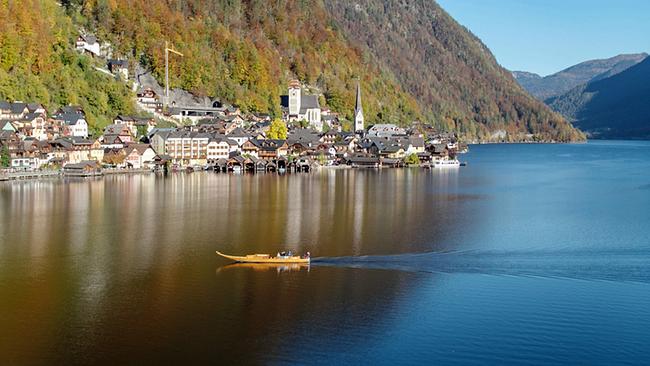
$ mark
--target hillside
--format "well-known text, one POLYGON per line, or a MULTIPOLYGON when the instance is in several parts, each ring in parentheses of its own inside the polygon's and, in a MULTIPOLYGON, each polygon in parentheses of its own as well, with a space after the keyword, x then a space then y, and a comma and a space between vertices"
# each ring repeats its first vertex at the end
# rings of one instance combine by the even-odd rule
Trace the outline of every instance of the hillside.
POLYGON ((579 134, 559 116, 531 97, 518 85, 509 72, 499 66, 488 48, 476 37, 455 21, 433 1, 396 2, 377 0, 359 1, 353 4, 342 0, 326 1, 326 6, 351 43, 360 45, 369 58, 377 60, 383 68, 394 74, 404 88, 417 98, 421 105, 428 106, 443 126, 457 130, 466 135, 487 139, 496 131, 507 131, 510 139, 522 139, 524 134, 533 133, 544 139, 567 139, 579 138, 579 134))
POLYGON ((543 100, 564 94, 575 87, 590 82, 606 78, 615 75, 640 62, 648 56, 645 52, 637 54, 623 54, 611 58, 587 61, 573 66, 554 74, 544 77, 538 75, 533 73, 518 71, 514 71, 513 74, 519 83, 536 98, 543 100))
POLYGON ((559 112, 574 120, 576 125, 595 138, 613 138, 650 139, 650 57, 640 63, 616 75, 579 86, 559 97, 548 100, 550 105, 559 112))
POLYGON ((16 100, 41 102, 53 112, 61 105, 76 104, 83 106, 91 126, 103 126, 119 113, 134 113, 133 97, 129 89, 123 84, 94 70, 92 60, 76 53, 73 46, 78 33, 72 22, 54 1, 42 0, 29 0, 0 2, 0 72, 0 100, 16 100))
POLYGON ((404 125, 416 120, 428 121, 441 129, 459 131, 465 138, 486 140, 506 133, 509 140, 531 139, 569 141, 582 136, 561 117, 525 93, 508 72, 499 66, 486 46, 456 22, 434 2, 420 1, 409 6, 376 0, 361 2, 355 6, 342 1, 323 2, 318 0, 265 2, 261 1, 201 0, 153 2, 144 0, 65 0, 60 8, 51 0, 0 3, 0 17, 12 19, 7 23, 16 37, 2 35, 1 47, 22 48, 30 54, 46 47, 46 56, 39 55, 39 67, 27 64, 24 57, 16 57, 9 66, 3 61, 0 79, 0 98, 42 100, 50 107, 70 103, 80 103, 91 112, 90 124, 100 126, 117 113, 127 113, 134 107, 124 99, 130 94, 124 86, 93 72, 85 58, 76 55, 71 49, 79 29, 86 29, 114 46, 114 54, 151 70, 160 83, 164 75, 164 44, 166 40, 186 56, 172 58, 170 73, 172 87, 182 88, 198 96, 216 97, 239 106, 243 111, 279 113, 279 96, 285 92, 288 80, 297 77, 321 98, 321 104, 350 118, 354 107, 354 88, 357 78, 361 79, 367 123, 392 122, 404 125), (17 91, 14 82, 29 78, 35 85, 24 91, 17 91), (34 35, 23 28, 42 23, 42 34, 34 35))

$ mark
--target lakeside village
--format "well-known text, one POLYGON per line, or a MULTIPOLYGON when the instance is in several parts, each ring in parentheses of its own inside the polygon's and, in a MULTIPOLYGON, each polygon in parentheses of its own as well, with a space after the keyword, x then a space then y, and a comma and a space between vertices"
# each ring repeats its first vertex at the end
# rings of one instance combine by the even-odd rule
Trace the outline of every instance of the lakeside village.
MULTIPOLYGON (((307 172, 319 167, 368 167, 372 168, 414 166, 429 168, 458 166, 457 153, 467 152, 467 146, 458 142, 454 134, 435 132, 431 126, 419 124, 407 129, 391 124, 376 124, 365 129, 360 90, 357 85, 354 132, 344 132, 337 116, 323 111, 319 105, 317 96, 305 94, 298 81, 291 81, 287 95, 282 98, 282 125, 277 133, 269 116, 254 114, 243 114, 236 106, 218 107, 170 108, 171 116, 184 120, 191 120, 191 124, 170 128, 157 128, 156 118, 145 118, 119 115, 104 130, 101 136, 91 138, 83 109, 77 106, 64 106, 51 115, 40 103, 0 102, 0 164, 4 172, 4 179, 60 174, 88 176, 106 173, 148 171, 176 171, 213 170, 217 172, 307 172), (269 138, 279 134, 286 138, 269 138)), ((160 107, 159 98, 150 88, 138 93, 139 103, 160 107)))
MULTIPOLYGON (((100 136, 90 136, 84 110, 78 106, 64 106, 50 114, 40 103, 0 101, 0 180, 63 175, 70 176, 91 176, 113 173, 211 170, 218 172, 308 172, 321 167, 373 168, 415 166, 430 168, 460 166, 456 155, 467 151, 467 145, 459 143, 455 134, 436 132, 432 126, 418 123, 407 129, 391 124, 377 124, 365 127, 360 87, 357 83, 353 132, 343 131, 338 115, 320 107, 317 95, 308 95, 298 80, 291 80, 288 86, 288 93, 280 98, 282 118, 274 121, 267 115, 241 112, 237 107, 216 103, 211 106, 180 107, 174 104, 163 112, 162 98, 151 88, 142 88, 137 93, 137 105, 154 117, 116 116, 112 124, 106 126, 100 136), (159 128, 157 120, 175 121, 176 128, 159 128)), ((117 77, 128 78, 127 62, 118 60, 109 60, 109 69, 117 77)), ((81 36, 77 48, 84 52, 89 46, 81 36)))

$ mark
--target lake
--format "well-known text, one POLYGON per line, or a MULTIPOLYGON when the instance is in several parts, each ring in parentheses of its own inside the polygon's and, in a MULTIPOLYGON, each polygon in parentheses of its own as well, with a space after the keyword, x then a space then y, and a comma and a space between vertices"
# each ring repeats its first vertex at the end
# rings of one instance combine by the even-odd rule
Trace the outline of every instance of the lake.
POLYGON ((447 171, 408 169, 362 170, 324 170, 310 174, 276 175, 230 175, 210 173, 116 176, 86 180, 51 180, 0 183, 0 364, 308 364, 599 364, 650 364, 647 345, 650 341, 650 142, 601 141, 574 145, 476 145, 462 158, 469 166, 447 171), (251 267, 231 264, 215 255, 215 250, 234 254, 275 252, 286 249, 313 253, 310 267, 251 267))

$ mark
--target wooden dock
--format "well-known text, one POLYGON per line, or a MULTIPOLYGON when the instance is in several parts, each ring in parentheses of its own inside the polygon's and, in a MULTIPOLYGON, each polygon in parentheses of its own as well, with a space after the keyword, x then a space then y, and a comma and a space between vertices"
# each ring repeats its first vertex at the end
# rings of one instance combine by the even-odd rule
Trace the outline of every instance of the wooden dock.
POLYGON ((48 178, 53 178, 61 176, 61 171, 23 171, 21 172, 10 172, 0 173, 0 181, 19 180, 37 179, 48 178))

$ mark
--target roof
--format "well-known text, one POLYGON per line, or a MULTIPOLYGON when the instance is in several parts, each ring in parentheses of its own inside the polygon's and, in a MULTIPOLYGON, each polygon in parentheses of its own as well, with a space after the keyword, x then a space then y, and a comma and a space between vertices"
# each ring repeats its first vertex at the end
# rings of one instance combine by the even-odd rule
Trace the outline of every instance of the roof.
POLYGON ((122 124, 113 124, 106 126, 104 129, 104 134, 107 135, 131 135, 131 131, 130 130, 126 125, 122 124))
POLYGON ((28 108, 30 112, 34 112, 38 109, 44 109, 44 108, 41 104, 37 103, 29 103, 28 105, 27 103, 27 108, 28 108))
POLYGON ((149 138, 151 138, 156 135, 157 135, 163 138, 163 139, 167 139, 170 133, 174 132, 176 130, 173 128, 155 128, 148 134, 149 138))
POLYGON ((209 143, 213 142, 220 143, 224 142, 231 146, 238 146, 237 142, 231 139, 227 138, 223 135, 216 135, 218 136, 211 137, 209 141, 209 143))
POLYGON ((10 113, 15 114, 22 114, 25 110, 27 107, 27 103, 19 102, 12 102, 0 101, 0 109, 10 111, 10 113))
POLYGON ((274 151, 276 150, 286 143, 286 140, 282 140, 268 139, 264 140, 250 139, 252 140, 247 140, 252 143, 261 150, 268 151, 274 151))
POLYGON ((99 164, 97 161, 91 160, 85 160, 87 161, 82 161, 78 163, 74 163, 72 164, 70 163, 65 165, 64 169, 80 169, 93 168, 91 169, 99 168, 99 164))
POLYGON ((318 100, 318 96, 305 94, 304 91, 301 91, 300 110, 302 112, 307 110, 308 109, 320 109, 319 101, 318 100))
POLYGON ((287 142, 290 144, 300 143, 309 145, 311 144, 315 144, 319 143, 320 136, 316 131, 309 129, 293 129, 287 137, 287 142))
POLYGON ((37 118, 43 118, 43 114, 39 113, 28 113, 22 117, 21 120, 24 121, 32 121, 37 118))
POLYGON ((131 154, 135 149, 139 154, 139 155, 143 155, 146 151, 146 150, 151 149, 150 145, 146 144, 130 144, 125 147, 126 156, 127 155, 131 154))
POLYGON ((128 62, 127 60, 111 59, 109 60, 108 61, 108 65, 111 66, 115 66, 128 67, 128 62))
POLYGON ((65 124, 69 125, 73 125, 77 124, 80 120, 84 120, 85 122, 85 118, 84 115, 77 113, 61 113, 55 116, 56 120, 61 120, 65 122, 65 124))
POLYGON ((12 121, 8 120, 0 120, 0 131, 16 131, 16 129, 13 124, 12 121), (10 127, 10 129, 8 128, 7 127, 8 124, 10 127))
POLYGON ((355 117, 359 112, 363 113, 363 110, 361 102, 361 91, 359 82, 357 82, 357 88, 355 106, 355 117))
POLYGON ((96 36, 92 35, 85 35, 83 34, 79 36, 86 42, 90 44, 93 44, 97 42, 97 40, 96 36))
POLYGON ((379 158, 375 156, 354 155, 348 159, 349 162, 354 163, 360 163, 364 164, 373 163, 379 163, 379 158))
MULTIPOLYGON (((300 113, 304 113, 308 109, 320 109, 320 107, 317 95, 310 95, 305 93, 304 90, 301 90, 300 105, 300 113)), ((288 108, 289 104, 289 99, 288 95, 281 95, 280 98, 280 103, 282 107, 288 108)))
POLYGON ((228 136, 233 137, 248 137, 251 135, 248 133, 240 127, 238 127, 236 128, 228 134, 228 136))
POLYGON ((59 109, 59 113, 58 114, 72 113, 83 114, 83 108, 80 106, 70 105, 68 106, 63 106, 59 109))
POLYGON ((410 144, 416 147, 424 147, 425 144, 424 139, 423 137, 409 137, 409 140, 410 144))

